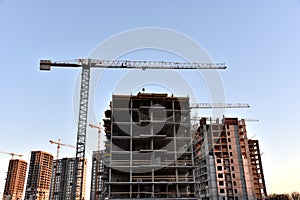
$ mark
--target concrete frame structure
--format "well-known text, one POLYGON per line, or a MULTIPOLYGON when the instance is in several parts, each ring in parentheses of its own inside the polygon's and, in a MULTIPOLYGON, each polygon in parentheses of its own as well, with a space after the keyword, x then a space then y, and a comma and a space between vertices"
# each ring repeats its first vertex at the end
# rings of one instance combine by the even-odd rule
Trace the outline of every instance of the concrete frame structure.
POLYGON ((51 178, 53 162, 53 155, 49 153, 41 151, 32 151, 31 154, 30 163, 27 181, 25 195, 25 200, 32 200, 30 199, 38 200, 42 200, 49 199, 49 194, 51 178))
MULTIPOLYGON (((75 159, 77 158, 62 158, 64 159, 55 160, 53 164, 51 181, 50 190, 50 196, 49 200, 71 200, 72 198, 72 188, 75 172, 74 174, 75 163, 75 159)), ((86 175, 83 175, 84 179, 83 186, 80 191, 78 191, 77 199, 79 200, 80 198, 79 192, 81 192, 83 197, 85 197, 86 175)), ((85 159, 84 166, 86 172, 86 165, 87 161, 85 159)))
POLYGON ((27 162, 23 160, 17 159, 11 159, 9 162, 6 181, 3 196, 3 200, 21 200, 23 196, 24 186, 25 186, 25 182, 27 167, 27 162))
POLYGON ((254 166, 259 166, 259 177, 263 179, 259 181, 264 182, 261 164, 260 153, 258 158, 258 152, 257 154, 258 143, 256 143, 256 151, 252 150, 253 143, 247 138, 247 134, 245 122, 243 119, 239 121, 237 118, 225 118, 220 121, 203 118, 200 121, 200 125, 193 137, 196 169, 195 171, 196 179, 196 191, 198 198, 203 199, 217 200, 221 199, 236 200, 255 200, 260 195, 262 199, 266 197, 265 184, 263 188, 257 188, 262 186, 254 183, 254 181, 257 174, 254 173, 254 169, 253 158, 254 154, 259 162, 254 166))
POLYGON ((111 110, 106 111, 106 118, 104 124, 107 139, 105 152, 109 156, 104 156, 105 169, 108 173, 108 178, 105 182, 106 187, 103 192, 108 199, 173 199, 196 199, 194 196, 194 163, 192 147, 189 100, 189 97, 170 97, 166 94, 154 94, 140 93, 136 96, 120 95, 113 95, 111 105, 111 110))

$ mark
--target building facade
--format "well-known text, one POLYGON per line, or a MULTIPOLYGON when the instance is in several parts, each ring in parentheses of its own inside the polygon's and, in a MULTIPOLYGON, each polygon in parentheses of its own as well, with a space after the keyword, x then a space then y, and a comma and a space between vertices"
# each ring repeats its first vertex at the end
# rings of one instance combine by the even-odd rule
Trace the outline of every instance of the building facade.
POLYGON ((27 167, 27 162, 19 159, 11 159, 9 162, 6 181, 3 196, 3 200, 21 200, 23 196, 24 186, 25 186, 25 182, 27 167))
POLYGON ((189 98, 187 97, 171 97, 166 94, 158 94, 140 93, 136 96, 120 95, 113 95, 110 110, 106 111, 106 119, 104 119, 104 125, 107 139, 105 153, 104 171, 107 170, 109 179, 105 180, 104 196, 109 199, 148 199, 152 198, 161 199, 195 199, 194 192, 194 161, 193 157, 191 132, 189 98))
POLYGON ((49 153, 41 151, 32 151, 31 154, 29 169, 25 193, 25 200, 32 200, 30 199, 38 200, 42 200, 49 199, 49 195, 51 178, 52 173, 53 161, 53 155, 49 153))
MULTIPOLYGON (((62 158, 64 159, 59 159, 54 161, 52 171, 51 183, 50 188, 50 196, 49 200, 71 200, 72 198, 72 189, 74 177, 75 162, 76 158, 62 158)), ((79 189, 78 188, 78 193, 81 192, 83 197, 85 197, 86 179, 86 175, 84 175, 83 188, 79 189)), ((86 161, 85 159, 84 165, 85 173, 86 171, 86 161)), ((77 194, 78 198, 75 199, 77 199, 81 198, 77 194)), ((80 185, 79 181, 77 184, 80 185)))
POLYGON ((260 176, 259 182, 264 184, 263 172, 262 169, 260 155, 257 150, 258 146, 258 142, 254 148, 253 146, 253 142, 247 138, 247 134, 245 120, 239 120, 236 118, 224 118, 221 120, 215 120, 204 118, 200 119, 200 125, 193 137, 194 148, 196 169, 195 168, 196 184, 196 192, 199 199, 203 199, 218 200, 222 199, 243 200, 266 199, 266 194, 265 185, 259 184, 255 184, 255 180, 260 176))

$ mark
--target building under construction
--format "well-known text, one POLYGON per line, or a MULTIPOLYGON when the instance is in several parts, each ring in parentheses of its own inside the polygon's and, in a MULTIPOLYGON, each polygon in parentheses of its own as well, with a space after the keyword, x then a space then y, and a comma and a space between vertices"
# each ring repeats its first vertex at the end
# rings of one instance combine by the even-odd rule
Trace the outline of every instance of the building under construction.
POLYGON ((105 169, 108 173, 108 178, 104 179, 105 183, 105 187, 103 191, 104 196, 109 199, 173 199, 196 199, 194 196, 194 188, 195 182, 191 132, 189 98, 187 97, 171 97, 166 94, 154 94, 140 93, 136 96, 120 95, 113 95, 111 105, 111 109, 105 112, 107 118, 104 121, 104 125, 107 139, 104 160, 105 169))
MULTIPOLYGON (((72 188, 75 172, 74 174, 75 162, 76 158, 65 158, 56 160, 55 159, 52 170, 52 175, 50 189, 50 196, 49 200, 69 200, 73 199, 72 196, 72 188)), ((78 194, 76 199, 79 200, 79 192, 80 192, 81 192, 83 197, 85 197, 86 176, 84 174, 84 179, 83 186, 80 191, 78 188, 78 194)), ((86 161, 85 159, 84 166, 86 172, 86 161)))
POLYGON ((29 169, 26 187, 25 194, 25 200, 32 200, 30 199, 38 200, 42 200, 49 199, 49 194, 51 178, 53 162, 53 155, 49 153, 41 151, 32 151, 31 154, 29 169))
POLYGON ((108 172, 104 167, 104 159, 105 153, 102 149, 101 151, 93 151, 92 164, 91 184, 90 195, 90 200, 98 200, 103 199, 105 186, 104 185, 105 180, 107 180, 108 176, 108 172))
POLYGON ((263 199, 266 197, 267 193, 266 188, 263 171, 262 163, 261 158, 261 154, 258 140, 254 140, 250 139, 249 138, 248 143, 250 154, 251 162, 253 177, 254 184, 255 188, 256 198, 259 199, 263 199))
POLYGON ((204 118, 200 119, 200 125, 193 136, 196 170, 195 168, 196 183, 196 193, 199 199, 209 199, 213 200, 226 199, 239 200, 266 199, 267 196, 262 166, 259 148, 257 140, 248 140, 247 135, 245 120, 239 120, 236 118, 225 118, 221 120, 215 120, 204 118))
POLYGON ((19 200, 23 199, 23 194, 25 183, 26 174, 27 168, 27 162, 19 159, 11 159, 9 162, 5 186, 3 196, 3 200, 19 200))

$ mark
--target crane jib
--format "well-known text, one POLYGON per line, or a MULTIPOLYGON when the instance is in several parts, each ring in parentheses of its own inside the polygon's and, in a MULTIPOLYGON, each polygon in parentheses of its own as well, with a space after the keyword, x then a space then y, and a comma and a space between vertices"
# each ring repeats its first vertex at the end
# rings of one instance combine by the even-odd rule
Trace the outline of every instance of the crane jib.
POLYGON ((139 61, 117 60, 106 60, 86 59, 79 59, 71 61, 56 61, 52 62, 51 60, 40 60, 40 69, 49 71, 51 67, 72 67, 95 68, 105 68, 128 69, 144 69, 142 70, 151 69, 226 69, 227 67, 225 63, 209 63, 187 62, 177 62, 155 61, 139 61))

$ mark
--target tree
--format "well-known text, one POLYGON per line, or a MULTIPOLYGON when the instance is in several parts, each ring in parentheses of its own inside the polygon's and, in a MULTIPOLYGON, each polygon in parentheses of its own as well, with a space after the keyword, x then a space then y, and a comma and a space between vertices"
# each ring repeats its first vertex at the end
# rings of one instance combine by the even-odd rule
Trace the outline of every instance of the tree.
POLYGON ((292 192, 291 195, 292 199, 295 200, 300 200, 300 193, 298 192, 292 192))
POLYGON ((287 193, 285 194, 272 194, 268 195, 268 199, 271 200, 291 200, 291 198, 289 194, 287 193))

